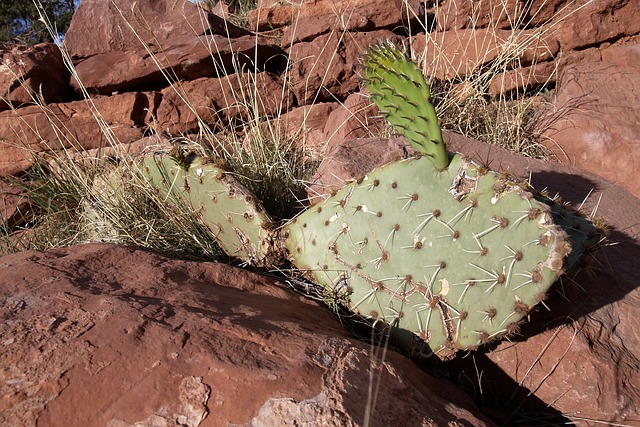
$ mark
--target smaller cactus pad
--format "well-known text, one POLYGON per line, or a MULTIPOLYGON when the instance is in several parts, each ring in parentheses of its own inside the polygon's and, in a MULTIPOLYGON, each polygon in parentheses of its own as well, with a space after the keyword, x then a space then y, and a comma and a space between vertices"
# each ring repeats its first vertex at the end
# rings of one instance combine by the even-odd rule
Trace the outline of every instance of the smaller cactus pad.
POLYGON ((510 334, 535 305, 544 299, 546 291, 563 271, 563 260, 570 250, 566 233, 553 223, 549 206, 536 200, 531 193, 501 176, 481 169, 455 155, 448 170, 439 171, 425 158, 410 159, 388 164, 347 185, 334 195, 300 215, 286 230, 286 246, 295 265, 307 271, 330 292, 344 292, 351 310, 366 317, 394 325, 394 333, 403 347, 423 353, 425 344, 439 357, 447 359, 460 349, 472 349, 495 338, 510 334))
POLYGON ((196 212, 203 222, 211 231, 219 245, 227 254, 248 263, 260 266, 265 265, 270 250, 272 222, 254 195, 225 171, 198 157, 189 163, 166 155, 148 156, 144 161, 143 172, 165 198, 175 198, 174 202, 188 206, 196 212))

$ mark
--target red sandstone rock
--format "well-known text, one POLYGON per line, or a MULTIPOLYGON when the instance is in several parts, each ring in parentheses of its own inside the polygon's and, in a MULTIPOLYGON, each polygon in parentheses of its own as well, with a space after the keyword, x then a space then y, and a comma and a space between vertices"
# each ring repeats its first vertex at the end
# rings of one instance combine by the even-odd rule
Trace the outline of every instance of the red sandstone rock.
POLYGON ((258 2, 258 7, 250 12, 250 27, 259 31, 270 30, 274 28, 285 27, 282 37, 282 46, 288 46, 301 41, 308 41, 315 37, 333 31, 367 31, 385 29, 391 30, 406 26, 407 22, 421 16, 421 2, 414 0, 395 0, 384 2, 373 0, 344 1, 338 2, 327 0, 298 0, 285 3, 268 1, 258 2))
POLYGON ((565 51, 595 45, 622 37, 634 35, 640 33, 640 10, 635 0, 594 0, 578 2, 567 0, 536 0, 524 2, 517 0, 482 0, 478 1, 462 0, 442 0, 434 10, 437 31, 451 30, 491 28, 510 29, 541 27, 549 36, 557 38, 565 51))
MULTIPOLYGON (((86 100, 66 103, 52 104, 45 107, 33 106, 0 113, 0 176, 15 174, 30 167, 33 163, 33 153, 58 150, 63 147, 80 150, 96 148, 110 144, 86 100)), ((157 105, 157 93, 128 93, 115 96, 92 99, 93 104, 113 133, 117 141, 124 144, 132 142, 141 138, 143 129, 157 105)))
POLYGON ((434 11, 438 30, 450 30, 468 28, 511 28, 534 27, 549 22, 559 11, 564 9, 572 0, 532 0, 524 3, 519 0, 481 0, 477 1, 465 0, 444 0, 438 3, 438 7, 434 11))
POLYGON ((559 41, 562 49, 568 51, 597 45, 627 36, 632 36, 640 33, 640 8, 637 1, 631 0, 593 0, 582 4, 580 8, 576 6, 563 11, 548 25, 549 29, 559 41), (564 18, 564 14, 569 16, 564 18))
POLYGON ((555 84, 557 80, 557 65, 553 62, 543 62, 527 67, 523 67, 511 70, 498 74, 491 80, 488 92, 490 96, 497 96, 501 94, 505 94, 516 93, 523 94, 528 90, 538 88, 544 86, 549 87, 555 84))
POLYGON ((637 144, 640 131, 640 96, 637 90, 640 85, 640 44, 608 47, 600 52, 602 60, 569 65, 562 72, 554 102, 554 111, 545 120, 551 127, 541 135, 547 139, 546 145, 554 151, 562 162, 572 164, 602 176, 627 188, 635 195, 640 197, 640 182, 633 173, 640 162, 640 149, 637 144))
POLYGON ((25 104, 30 104, 34 102, 34 97, 45 103, 52 103, 66 100, 68 92, 69 73, 65 68, 59 48, 53 44, 40 44, 33 46, 27 46, 19 45, 0 51, 0 105, 0 111, 25 104))
POLYGON ((255 74, 235 74, 217 79, 213 78, 204 78, 182 83, 177 89, 170 87, 163 90, 163 98, 157 113, 157 120, 162 131, 167 131, 172 134, 187 133, 198 128, 198 117, 205 123, 213 125, 220 123, 228 123, 233 120, 256 118, 255 113, 262 119, 282 111, 287 111, 292 104, 292 96, 283 89, 282 84, 277 77, 267 72, 255 74))
MULTIPOLYGON (((3 179, 0 179, 0 226, 5 225, 9 231, 16 226, 22 225, 31 217, 31 206, 23 190, 16 185, 3 179)), ((6 230, 1 232, 6 233, 6 230)))
POLYGON ((292 90, 296 98, 298 105, 306 105, 317 102, 330 102, 344 99, 359 87, 358 76, 359 57, 369 45, 383 39, 401 39, 388 30, 381 30, 364 33, 348 33, 341 38, 339 34, 333 33, 320 36, 307 43, 298 43, 292 46, 288 51, 291 67, 289 74, 292 81, 292 90))
POLYGON ((368 99, 368 90, 365 87, 361 92, 357 92, 348 96, 340 106, 333 110, 327 119, 324 127, 324 131, 328 146, 329 153, 334 147, 339 146, 345 141, 358 138, 366 138, 378 136, 383 132, 386 125, 378 116, 378 112, 377 107, 368 99))
MULTIPOLYGON (((328 310, 297 296, 276 280, 218 263, 201 263, 172 260, 131 248, 106 245, 86 245, 44 252, 25 252, 0 258, 0 328, 2 339, 0 357, 0 424, 5 425, 31 425, 36 424, 75 426, 103 425, 116 426, 147 425, 225 426, 230 425, 361 425, 364 417, 373 358, 368 344, 351 339, 328 310)), ((381 371, 381 385, 372 419, 374 426, 403 425, 441 426, 451 423, 479 426, 493 425, 476 410, 468 397, 444 379, 433 378, 399 355, 389 352, 384 363, 375 364, 381 371)))
POLYGON ((315 204, 320 201, 334 190, 338 190, 343 187, 345 183, 363 176, 376 167, 401 158, 404 153, 402 140, 385 138, 359 138, 340 141, 340 144, 333 145, 327 152, 315 175, 310 181, 311 185, 307 191, 309 199, 315 204))
MULTIPOLYGON (((71 85, 78 92, 81 84, 91 93, 108 94, 118 91, 166 87, 172 81, 230 74, 240 70, 263 69, 268 60, 281 53, 279 48, 260 44, 255 37, 217 16, 188 1, 146 0, 135 2, 128 0, 119 0, 115 2, 88 0, 81 4, 75 14, 63 44, 76 61, 77 78, 72 78, 71 85)), ((272 60, 269 65, 277 68, 276 61, 272 60)))
POLYGON ((271 122, 268 128, 270 132, 274 132, 276 136, 281 136, 283 140, 292 141, 304 150, 304 152, 316 159, 322 158, 325 152, 327 146, 328 140, 324 133, 324 129, 328 119, 332 113, 339 107, 339 103, 317 103, 312 105, 297 107, 282 115, 277 119, 271 122))
POLYGON ((126 0, 105 1, 99 0, 84 0, 76 10, 64 40, 64 46, 75 60, 114 51, 132 51, 143 52, 142 43, 149 46, 152 51, 157 53, 173 40, 189 36, 201 36, 207 33, 235 38, 249 33, 206 11, 188 0, 142 0, 138 1, 126 0))
POLYGON ((281 52, 276 47, 261 45, 256 48, 256 39, 251 36, 245 36, 235 39, 230 39, 224 36, 211 35, 174 37, 166 42, 161 51, 152 57, 142 50, 112 51, 96 55, 79 62, 76 66, 78 79, 73 78, 70 85, 78 91, 80 80, 90 93, 109 94, 116 91, 133 90, 139 87, 149 88, 166 87, 170 81, 189 80, 205 77, 232 74, 239 70, 251 70, 255 67, 264 69, 265 63, 281 52))
POLYGON ((426 74, 443 79, 468 76, 493 62, 498 62, 497 71, 511 67, 514 61, 518 61, 521 66, 526 66, 536 62, 546 61, 556 56, 559 50, 559 44, 557 40, 536 30, 527 30, 514 33, 508 30, 492 29, 465 29, 441 32, 423 33, 413 37, 411 43, 413 51, 425 61, 426 74))

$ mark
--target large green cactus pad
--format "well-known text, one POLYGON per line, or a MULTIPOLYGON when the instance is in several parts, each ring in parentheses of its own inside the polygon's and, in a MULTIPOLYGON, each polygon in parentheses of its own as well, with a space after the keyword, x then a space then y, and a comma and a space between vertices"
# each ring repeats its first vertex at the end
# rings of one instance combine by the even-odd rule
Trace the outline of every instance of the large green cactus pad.
POLYGON ((549 207, 535 199, 531 193, 499 175, 482 170, 455 155, 448 170, 439 171, 425 157, 388 164, 349 184, 334 195, 300 215, 288 228, 286 246, 296 266, 311 273, 316 281, 331 291, 344 292, 353 311, 371 319, 382 320, 393 325, 395 334, 403 347, 418 350, 426 344, 439 358, 448 359, 459 349, 472 349, 495 338, 511 333, 535 305, 543 299, 547 290, 562 272, 563 259, 570 251, 566 233, 553 223, 549 207))
POLYGON ((211 231, 220 247, 229 255, 254 265, 265 265, 270 252, 272 222, 253 194, 226 172, 210 163, 203 162, 202 158, 197 158, 187 165, 170 156, 157 155, 147 157, 144 162, 144 173, 163 196, 188 207, 194 211, 211 231))

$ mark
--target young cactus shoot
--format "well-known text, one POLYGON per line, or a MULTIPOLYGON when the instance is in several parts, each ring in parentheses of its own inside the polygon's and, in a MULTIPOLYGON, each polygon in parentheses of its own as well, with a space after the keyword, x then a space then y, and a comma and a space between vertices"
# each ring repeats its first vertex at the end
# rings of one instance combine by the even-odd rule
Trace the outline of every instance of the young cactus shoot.
POLYGON ((362 62, 365 83, 370 93, 370 97, 385 117, 407 140, 419 153, 431 159, 437 170, 445 170, 449 164, 449 159, 437 118, 435 108, 431 100, 430 89, 420 69, 408 59, 406 53, 388 41, 376 44, 369 48, 363 58, 362 62))

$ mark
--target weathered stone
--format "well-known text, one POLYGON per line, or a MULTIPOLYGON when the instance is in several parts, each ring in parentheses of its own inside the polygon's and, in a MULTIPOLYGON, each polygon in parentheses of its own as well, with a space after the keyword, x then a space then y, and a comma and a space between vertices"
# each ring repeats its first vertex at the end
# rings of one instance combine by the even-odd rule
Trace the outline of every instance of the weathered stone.
POLYGON ((214 127, 219 123, 226 124, 235 120, 245 120, 251 118, 264 118, 287 110, 293 103, 291 94, 285 91, 279 78, 267 72, 255 74, 246 73, 227 76, 218 79, 214 78, 204 78, 182 83, 175 88, 170 86, 162 91, 163 98, 157 113, 157 119, 161 129, 172 134, 186 133, 198 129, 199 120, 214 127))
POLYGON ((277 118, 269 124, 268 131, 274 133, 282 139, 288 141, 292 141, 308 155, 312 157, 311 161, 322 158, 327 148, 328 140, 324 132, 325 126, 330 115, 341 105, 337 103, 317 103, 314 104, 295 108, 277 118))
POLYGON ((312 203, 318 202, 335 190, 342 188, 346 182, 365 175, 374 168, 401 158, 404 153, 403 140, 396 138, 360 138, 341 141, 339 144, 334 145, 327 152, 315 175, 311 179, 307 194, 312 203))
POLYGON ((536 27, 548 22, 561 10, 565 10, 566 6, 573 0, 531 0, 524 2, 516 0, 444 0, 437 3, 437 6, 427 12, 434 12, 437 31, 441 31, 468 28, 500 28, 504 29, 511 28, 536 27))
POLYGON ((191 80, 203 77, 220 76, 234 73, 239 70, 263 69, 268 61, 277 69, 279 60, 273 58, 282 52, 277 47, 262 45, 256 46, 256 39, 250 35, 232 39, 218 35, 210 35, 196 36, 188 35, 169 39, 163 46, 162 52, 152 56, 140 50, 110 51, 87 58, 76 65, 77 77, 72 79, 71 84, 74 89, 79 90, 78 78, 90 93, 109 94, 116 91, 133 90, 140 88, 161 88, 181 79, 191 80))
POLYGON ((563 68, 554 102, 554 110, 542 120, 550 126, 541 136, 546 139, 545 144, 556 153, 557 157, 563 162, 575 165, 602 176, 627 188, 636 196, 640 196, 640 182, 632 173, 640 162, 640 147, 637 142, 640 130, 640 95, 636 88, 640 87, 640 44, 620 45, 601 50, 601 61, 583 62, 563 68))
POLYGON ((638 34, 640 29, 639 9, 635 0, 597 0, 583 1, 561 0, 535 0, 524 2, 517 0, 442 0, 431 10, 435 15, 436 31, 450 30, 492 28, 505 29, 514 29, 518 32, 523 28, 539 27, 548 35, 558 39, 564 51, 596 45, 623 37, 638 34))
POLYGON ((347 33, 342 37, 337 33, 333 33, 322 35, 307 43, 303 42, 293 45, 288 51, 291 68, 289 72, 293 92, 299 105, 306 105, 317 102, 330 102, 344 99, 359 86, 358 75, 359 57, 369 45, 383 39, 401 40, 400 37, 387 30, 382 30, 363 33, 347 33))
POLYGON ((13 183, 1 178, 0 178, 0 233, 7 233, 15 227, 23 224, 31 217, 32 211, 29 201, 23 189, 13 183), (1 228, 3 226, 7 228, 3 231, 1 228))
POLYGON ((331 1, 326 0, 315 3, 319 10, 315 10, 309 7, 301 9, 303 13, 295 17, 294 21, 283 30, 281 46, 286 47, 301 41, 309 41, 318 36, 331 31, 341 34, 348 32, 367 32, 384 29, 395 30, 399 28, 408 27, 408 22, 420 17, 421 3, 417 1, 395 0, 384 2, 373 0, 362 0, 354 2, 342 2, 338 3, 331 1))
POLYGON ((47 106, 32 106, 0 113, 0 176, 15 174, 32 166, 34 153, 54 151, 63 148, 71 148, 81 150, 109 146, 113 141, 125 144, 140 139, 150 117, 154 113, 159 100, 156 93, 147 93, 134 92, 115 96, 91 99, 95 109, 90 106, 87 101, 52 104, 47 106), (113 134, 115 140, 109 140, 95 115, 97 111, 113 134))
POLYGON ((269 1, 258 2, 257 8, 249 12, 251 28, 260 31, 270 30, 274 28, 285 27, 281 40, 283 46, 288 46, 301 41, 308 41, 320 35, 333 31, 339 32, 346 31, 368 31, 384 29, 392 30, 406 26, 410 20, 420 20, 422 7, 421 2, 414 0, 395 0, 384 2, 373 0, 362 0, 337 2, 329 0, 297 0, 293 2, 282 3, 269 1))
POLYGON ((353 139, 375 137, 382 134, 386 123, 378 117, 378 108, 369 100, 367 88, 363 88, 362 92, 357 92, 349 95, 339 107, 332 111, 325 124, 324 131, 328 146, 328 151, 331 152, 333 148, 339 146, 345 141, 353 139))
POLYGON ((411 44, 414 53, 425 61, 424 67, 427 75, 443 79, 450 79, 468 76, 493 63, 496 71, 507 70, 517 64, 521 67, 537 62, 550 60, 559 53, 559 44, 557 40, 537 30, 520 31, 515 33, 509 30, 491 29, 464 29, 441 32, 423 33, 413 37, 411 44))
POLYGON ((637 35, 640 31, 640 9, 636 0, 594 0, 587 2, 581 2, 580 8, 576 5, 565 11, 560 12, 556 18, 548 25, 549 29, 558 40, 563 50, 576 50, 611 42, 623 37, 637 35))
POLYGON ((366 343, 353 340, 328 310, 298 296, 276 280, 244 270, 220 264, 172 260, 133 248, 93 244, 40 252, 29 251, 0 258, 0 330, 2 338, 0 357, 0 424, 5 425, 52 425, 85 426, 94 425, 127 426, 328 425, 351 426, 363 424, 367 405, 372 409, 372 425, 492 425, 474 406, 468 397, 445 379, 432 378, 404 357, 389 351, 382 362, 366 343), (376 402, 368 404, 369 385, 381 380, 376 402))
POLYGON ((511 70, 498 74, 491 80, 488 92, 490 96, 497 96, 501 94, 509 95, 510 93, 523 94, 532 89, 536 89, 544 86, 551 87, 555 85, 557 80, 557 69, 558 65, 554 62, 543 62, 527 67, 523 67, 511 70))
POLYGON ((35 99, 43 103, 53 103, 67 100, 69 89, 69 73, 65 68, 59 48, 53 44, 40 44, 33 46, 16 45, 9 49, 3 49, 0 53, 1 60, 0 69, 0 110, 19 107, 24 104, 32 104, 35 99))
POLYGON ((83 0, 76 10, 64 40, 64 46, 74 60, 115 51, 135 51, 143 55, 143 43, 155 53, 159 53, 173 40, 191 36, 195 37, 207 34, 214 34, 234 38, 249 34, 248 32, 239 28, 215 15, 207 12, 189 0, 142 0, 138 1, 126 0, 105 1, 101 0, 83 0))

